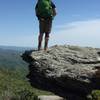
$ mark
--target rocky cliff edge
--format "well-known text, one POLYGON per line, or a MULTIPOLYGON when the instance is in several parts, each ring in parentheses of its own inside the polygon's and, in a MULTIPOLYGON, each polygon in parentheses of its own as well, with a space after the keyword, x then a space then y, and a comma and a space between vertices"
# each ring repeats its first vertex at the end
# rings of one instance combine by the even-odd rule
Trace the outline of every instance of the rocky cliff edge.
MULTIPOLYGON (((67 45, 57 45, 50 47, 47 52, 43 51, 44 50, 39 51, 35 50, 25 51, 25 52, 22 56, 23 60, 24 60, 29 63, 29 73, 27 76, 32 86, 36 87, 37 88, 43 89, 54 92, 56 94, 60 96, 67 97, 72 97, 72 95, 77 98, 78 97, 76 96, 84 97, 90 93, 94 89, 100 89, 100 49, 88 47, 71 46, 67 45)), ((74 98, 73 100, 75 100, 74 98)), ((77 100, 79 99, 75 99, 77 100)))

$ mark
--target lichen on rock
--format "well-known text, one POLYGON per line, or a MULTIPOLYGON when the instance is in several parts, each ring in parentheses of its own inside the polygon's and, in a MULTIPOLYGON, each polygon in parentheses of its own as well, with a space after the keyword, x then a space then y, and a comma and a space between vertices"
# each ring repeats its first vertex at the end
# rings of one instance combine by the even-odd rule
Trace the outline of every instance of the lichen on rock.
MULTIPOLYGON (((53 46, 49 48, 47 52, 42 51, 44 50, 38 51, 27 51, 22 55, 23 59, 29 63, 29 73, 28 78, 29 78, 32 85, 38 88, 39 88, 51 91, 61 96, 70 98, 73 94, 73 97, 84 97, 90 93, 91 93, 92 90, 96 89, 100 89, 100 60, 98 59, 100 55, 99 56, 100 49, 88 47, 84 47, 65 45, 61 45, 57 46, 53 46)), ((73 100, 77 100, 79 99, 75 99, 73 100)), ((81 100, 80 98, 79 100, 81 100)))

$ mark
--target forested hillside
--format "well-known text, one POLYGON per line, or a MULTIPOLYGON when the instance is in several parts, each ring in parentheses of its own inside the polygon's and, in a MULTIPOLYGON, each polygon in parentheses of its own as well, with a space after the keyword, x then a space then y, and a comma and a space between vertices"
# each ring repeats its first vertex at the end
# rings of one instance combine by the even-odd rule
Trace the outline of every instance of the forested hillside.
POLYGON ((24 48, 23 50, 12 50, 8 49, 0 48, 0 100, 7 100, 8 96, 11 100, 14 98, 14 100, 33 100, 31 99, 37 96, 35 95, 42 94, 50 94, 52 93, 48 93, 44 91, 41 91, 35 88, 31 87, 31 86, 26 77, 26 76, 28 73, 28 64, 23 61, 20 56, 22 56, 20 55, 24 52, 24 48))

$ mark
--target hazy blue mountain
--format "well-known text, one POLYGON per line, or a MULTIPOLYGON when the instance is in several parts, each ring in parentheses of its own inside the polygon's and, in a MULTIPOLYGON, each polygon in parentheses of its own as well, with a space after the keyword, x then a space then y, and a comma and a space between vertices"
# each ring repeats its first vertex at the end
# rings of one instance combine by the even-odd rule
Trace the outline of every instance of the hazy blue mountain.
MULTIPOLYGON (((23 67, 24 68, 28 65, 22 60, 21 55, 26 49, 27 48, 16 47, 12 47, 0 46, 0 67, 6 68, 4 67, 14 69, 17 67, 18 68, 22 68, 23 67)), ((28 47, 27 49, 29 49, 28 47)))
POLYGON ((20 51, 33 49, 35 48, 29 47, 23 47, 11 46, 4 46, 0 45, 1 50, 2 49, 9 50, 13 50, 20 51))

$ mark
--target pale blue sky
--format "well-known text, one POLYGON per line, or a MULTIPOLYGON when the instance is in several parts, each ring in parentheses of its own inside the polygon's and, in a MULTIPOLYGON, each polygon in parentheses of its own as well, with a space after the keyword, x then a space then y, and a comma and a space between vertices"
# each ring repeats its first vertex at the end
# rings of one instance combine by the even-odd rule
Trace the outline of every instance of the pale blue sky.
MULTIPOLYGON (((57 15, 54 20, 53 23, 52 33, 51 33, 49 45, 62 44, 78 45, 83 46, 87 46, 100 47, 100 38, 99 40, 100 34, 100 27, 99 29, 100 23, 100 0, 53 0, 57 8, 57 15)), ((34 9, 37 0, 0 0, 0 45, 21 46, 28 46, 35 47, 37 46, 38 30, 38 21, 35 15, 34 9)))

